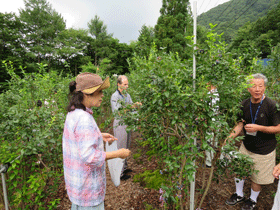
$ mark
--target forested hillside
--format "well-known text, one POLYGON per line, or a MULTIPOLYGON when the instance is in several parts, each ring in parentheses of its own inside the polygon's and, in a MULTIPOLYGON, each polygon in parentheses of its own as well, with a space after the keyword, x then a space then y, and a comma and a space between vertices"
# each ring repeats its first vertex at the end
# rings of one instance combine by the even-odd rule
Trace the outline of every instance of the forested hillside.
POLYGON ((273 50, 275 50, 275 46, 279 45, 280 41, 280 2, 278 6, 269 11, 267 15, 260 18, 255 22, 251 23, 247 23, 242 27, 238 31, 234 39, 230 45, 229 50, 233 52, 245 53, 249 53, 254 56, 260 56, 263 58, 269 57, 272 53, 273 50))
POLYGON ((217 24, 216 31, 220 33, 224 32, 223 39, 229 44, 235 36, 238 29, 248 22, 255 22, 259 18, 265 16, 268 12, 270 10, 276 7, 280 1, 280 0, 231 0, 212 9, 205 13, 201 14, 198 18, 198 24, 209 28, 209 23, 217 24))

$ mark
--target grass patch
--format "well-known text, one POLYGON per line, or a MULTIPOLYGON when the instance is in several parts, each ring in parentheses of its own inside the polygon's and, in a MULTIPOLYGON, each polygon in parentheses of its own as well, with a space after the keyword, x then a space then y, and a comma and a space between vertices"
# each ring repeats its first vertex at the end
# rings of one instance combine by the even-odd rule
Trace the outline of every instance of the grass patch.
POLYGON ((140 185, 146 187, 150 189, 154 189, 159 190, 163 182, 164 183, 165 181, 164 176, 161 174, 160 174, 159 170, 151 171, 153 170, 148 170, 143 173, 139 174, 138 174, 133 177, 133 181, 136 182, 140 182, 140 185))

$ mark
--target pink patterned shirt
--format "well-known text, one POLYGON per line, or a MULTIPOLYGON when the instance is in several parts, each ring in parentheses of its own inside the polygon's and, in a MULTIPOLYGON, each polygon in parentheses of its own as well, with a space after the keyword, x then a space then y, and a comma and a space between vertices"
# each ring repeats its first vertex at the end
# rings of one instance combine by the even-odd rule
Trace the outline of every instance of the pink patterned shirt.
POLYGON ((87 107, 87 110, 77 109, 68 113, 65 122, 63 136, 63 153, 64 173, 65 183, 70 201, 75 204, 81 206, 95 206, 103 202, 105 197, 106 183, 105 167, 106 165, 105 161, 106 155, 104 151, 103 140, 101 133, 92 115, 93 111, 87 107))

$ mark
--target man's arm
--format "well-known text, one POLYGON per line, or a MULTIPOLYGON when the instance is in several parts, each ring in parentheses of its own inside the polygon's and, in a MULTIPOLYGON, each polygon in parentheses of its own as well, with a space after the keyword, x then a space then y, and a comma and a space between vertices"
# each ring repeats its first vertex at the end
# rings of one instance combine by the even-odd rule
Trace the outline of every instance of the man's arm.
POLYGON ((243 128, 244 124, 243 122, 238 122, 238 123, 234 128, 231 133, 227 138, 224 143, 225 146, 226 142, 230 142, 230 139, 237 137, 241 132, 243 128))
POLYGON ((248 125, 244 125, 246 126, 244 127, 247 132, 255 132, 259 131, 265 133, 271 134, 275 134, 280 133, 280 124, 279 124, 276 126, 265 126, 254 124, 246 124, 248 125))

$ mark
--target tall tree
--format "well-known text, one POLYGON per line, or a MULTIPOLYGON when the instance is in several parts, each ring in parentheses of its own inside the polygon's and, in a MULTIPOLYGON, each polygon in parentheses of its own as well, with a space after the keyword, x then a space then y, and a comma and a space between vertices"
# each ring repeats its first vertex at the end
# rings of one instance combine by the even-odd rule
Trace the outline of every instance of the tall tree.
POLYGON ((106 57, 106 54, 108 49, 108 45, 113 35, 107 33, 107 27, 101 19, 96 15, 95 14, 95 18, 90 20, 90 21, 88 24, 89 32, 92 37, 93 37, 92 44, 94 52, 94 63, 96 66, 99 65, 99 61, 100 61, 106 57))
POLYGON ((74 69, 73 74, 77 75, 78 71, 78 67, 87 63, 88 63, 90 59, 88 55, 87 57, 84 52, 89 44, 88 39, 87 31, 82 29, 77 30, 72 28, 71 29, 67 29, 60 32, 55 40, 56 46, 54 55, 59 62, 60 63, 64 63, 65 65, 65 61, 71 68, 69 69, 74 69))
POLYGON ((140 31, 139 30, 140 34, 138 40, 135 47, 135 51, 138 55, 146 57, 148 57, 150 50, 153 45, 155 36, 154 33, 154 28, 150 26, 143 25, 140 31))
MULTIPOLYGON (((4 85, 5 86, 7 80, 10 78, 7 73, 4 67, 2 66, 2 62, 5 61, 7 62, 12 61, 14 66, 17 67, 21 65, 22 65, 23 59, 25 52, 25 51, 21 44, 23 40, 23 33, 24 25, 14 13, 0 13, 0 86, 4 85)), ((1 91, 2 87, 0 87, 1 91)))
POLYGON ((188 58, 188 53, 186 49, 187 45, 187 41, 185 37, 191 34, 192 27, 191 26, 191 22, 189 6, 189 0, 163 0, 162 8, 160 10, 160 16, 155 27, 155 38, 156 44, 158 48, 165 48, 166 52, 178 52, 181 58, 188 58))
POLYGON ((110 53, 109 58, 112 62, 111 68, 109 69, 109 73, 110 75, 115 74, 124 74, 129 72, 129 65, 127 61, 127 59, 132 57, 132 50, 130 46, 125 43, 119 43, 117 39, 113 39, 111 40, 110 51, 115 53, 110 53))
POLYGON ((106 61, 106 68, 105 73, 110 75, 115 74, 120 74, 128 72, 128 67, 127 58, 131 57, 132 52, 131 51, 131 47, 124 43, 119 43, 118 39, 113 38, 113 34, 108 34, 107 27, 101 19, 95 14, 95 18, 91 20, 88 24, 89 30, 91 37, 89 37, 89 44, 87 50, 87 54, 93 59, 92 63, 96 66, 100 66, 102 62, 106 61))
POLYGON ((26 28, 25 38, 27 42, 25 48, 28 49, 28 55, 32 61, 40 63, 44 60, 49 63, 52 58, 54 48, 56 44, 54 40, 58 33, 65 29, 66 25, 64 20, 61 15, 56 12, 46 0, 24 0, 25 8, 19 10, 20 14, 20 19, 26 24, 26 28))

